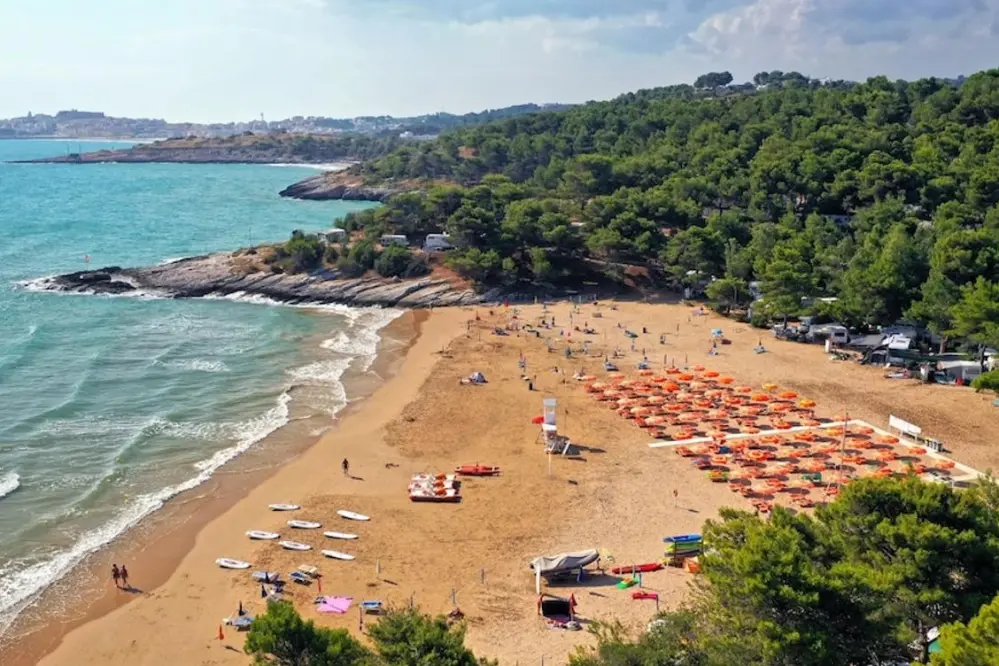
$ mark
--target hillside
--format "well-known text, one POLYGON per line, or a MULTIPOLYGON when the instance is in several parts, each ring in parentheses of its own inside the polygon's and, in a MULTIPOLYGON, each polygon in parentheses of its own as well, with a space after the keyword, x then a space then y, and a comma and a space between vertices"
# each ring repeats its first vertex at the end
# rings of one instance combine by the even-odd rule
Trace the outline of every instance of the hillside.
POLYGON ((205 137, 227 137, 247 131, 266 133, 280 131, 311 134, 335 134, 346 132, 373 134, 412 132, 421 135, 434 135, 451 128, 467 126, 544 110, 557 110, 569 107, 561 104, 522 104, 462 114, 438 113, 407 117, 379 116, 366 116, 351 118, 335 118, 320 116, 300 116, 274 121, 257 120, 246 122, 212 123, 170 122, 160 119, 117 117, 108 116, 103 113, 72 110, 59 112, 54 115, 34 114, 4 120, 0 118, 0 138, 30 138, 37 137, 142 139, 185 136, 205 137))
POLYGON ((758 319, 819 310, 856 327, 888 323, 908 315, 942 333, 999 345, 994 303, 999 295, 999 69, 956 82, 928 79, 908 83, 879 77, 860 84, 820 84, 802 77, 785 80, 751 94, 709 95, 688 86, 646 90, 556 113, 528 115, 447 133, 432 142, 405 145, 334 178, 357 177, 369 186, 418 190, 393 196, 386 207, 348 216, 344 226, 415 235, 447 231, 459 248, 449 259, 453 267, 482 285, 579 282, 579 267, 593 261, 663 268, 676 286, 702 287, 723 306, 747 304, 753 281, 765 295, 752 311, 758 319))

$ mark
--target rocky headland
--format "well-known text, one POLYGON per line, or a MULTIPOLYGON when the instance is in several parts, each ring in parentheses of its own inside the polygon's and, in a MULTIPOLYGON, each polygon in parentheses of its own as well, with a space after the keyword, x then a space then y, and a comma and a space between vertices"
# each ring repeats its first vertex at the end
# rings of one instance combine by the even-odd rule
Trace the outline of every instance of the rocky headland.
POLYGON ((375 185, 366 184, 362 177, 347 171, 338 171, 319 174, 296 183, 279 192, 280 196, 308 200, 343 200, 384 202, 393 195, 418 188, 418 186, 407 183, 386 183, 375 185))
POLYGON ((341 165, 345 168, 372 154, 378 154, 378 145, 370 145, 373 140, 362 138, 284 134, 248 134, 222 138, 178 138, 137 144, 129 148, 100 150, 18 161, 22 163, 63 163, 76 164, 115 163, 264 164, 341 165))
POLYGON ((108 267, 38 279, 28 283, 29 288, 48 291, 119 295, 142 291, 175 298, 246 295, 261 296, 278 302, 292 304, 333 304, 417 308, 472 305, 497 300, 499 294, 489 293, 481 294, 447 280, 430 277, 404 280, 375 277, 348 278, 328 269, 309 274, 286 274, 256 269, 251 262, 245 262, 238 253, 218 253, 184 259, 160 265, 135 268, 108 267))
MULTIPOLYGON (((53 163, 76 164, 125 163, 172 163, 195 164, 300 164, 306 166, 320 162, 291 153, 283 149, 263 150, 251 148, 221 147, 216 146, 188 147, 152 147, 157 144, 146 144, 127 149, 104 150, 17 161, 17 163, 53 163)), ((335 165, 348 168, 354 161, 343 159, 335 165)))

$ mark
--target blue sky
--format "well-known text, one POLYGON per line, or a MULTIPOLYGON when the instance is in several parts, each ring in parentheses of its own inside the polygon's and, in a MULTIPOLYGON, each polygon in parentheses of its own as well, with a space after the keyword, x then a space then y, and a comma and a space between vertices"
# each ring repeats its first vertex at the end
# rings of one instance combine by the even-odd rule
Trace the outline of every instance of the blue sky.
POLYGON ((705 71, 727 69, 740 81, 763 69, 799 70, 812 76, 857 79, 881 73, 897 78, 960 74, 999 65, 999 0, 93 0, 0 0, 0 118, 72 107, 123 115, 198 121, 245 120, 264 114, 271 119, 300 115, 416 114, 442 110, 462 112, 525 102, 573 102, 606 98, 638 88, 690 81, 705 71))

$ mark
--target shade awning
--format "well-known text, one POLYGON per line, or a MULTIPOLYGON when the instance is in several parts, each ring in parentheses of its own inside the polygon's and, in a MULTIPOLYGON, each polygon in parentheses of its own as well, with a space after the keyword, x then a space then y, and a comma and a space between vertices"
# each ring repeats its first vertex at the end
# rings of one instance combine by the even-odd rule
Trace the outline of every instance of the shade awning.
POLYGON ((581 551, 548 556, 536 557, 530 564, 531 569, 540 574, 548 574, 579 569, 599 560, 601 554, 595 549, 581 551))

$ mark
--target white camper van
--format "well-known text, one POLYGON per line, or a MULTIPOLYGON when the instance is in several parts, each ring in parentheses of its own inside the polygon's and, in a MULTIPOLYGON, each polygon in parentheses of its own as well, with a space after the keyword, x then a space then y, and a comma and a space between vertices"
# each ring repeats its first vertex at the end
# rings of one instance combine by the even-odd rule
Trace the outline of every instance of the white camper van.
POLYGON ((454 247, 447 234, 428 234, 425 239, 423 249, 426 251, 442 251, 452 249, 454 247))

